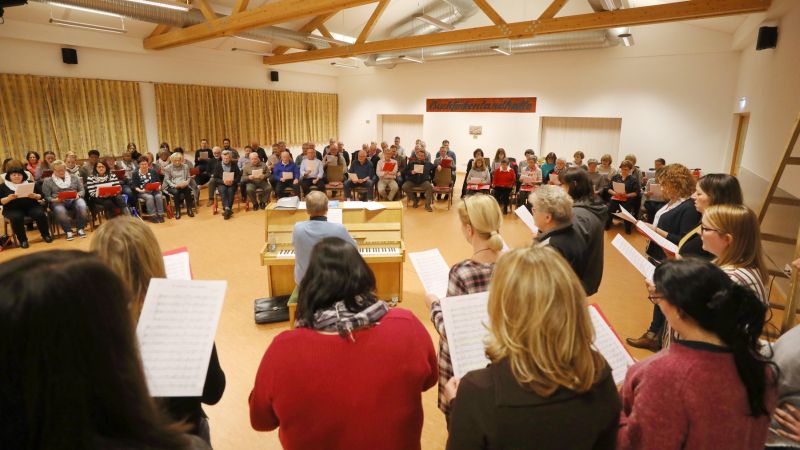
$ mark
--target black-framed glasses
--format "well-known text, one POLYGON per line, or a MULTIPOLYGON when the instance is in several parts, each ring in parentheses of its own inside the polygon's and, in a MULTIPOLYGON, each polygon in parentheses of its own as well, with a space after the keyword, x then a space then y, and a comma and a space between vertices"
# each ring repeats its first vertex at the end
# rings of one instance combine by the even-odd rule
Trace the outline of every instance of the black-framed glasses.
POLYGON ((666 297, 659 295, 648 295, 648 297, 647 297, 650 302, 654 304, 658 304, 658 300, 660 299, 664 299, 666 297))
POLYGON ((715 229, 707 227, 701 224, 700 226, 701 232, 705 232, 712 231, 719 233, 721 233, 720 230, 715 229))

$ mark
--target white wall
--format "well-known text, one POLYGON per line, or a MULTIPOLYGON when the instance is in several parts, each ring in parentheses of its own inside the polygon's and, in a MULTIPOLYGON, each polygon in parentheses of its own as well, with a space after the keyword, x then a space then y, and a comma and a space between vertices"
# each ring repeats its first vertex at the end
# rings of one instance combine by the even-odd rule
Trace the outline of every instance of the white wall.
MULTIPOLYGON (((793 0, 775 0, 767 15, 767 20, 776 22, 780 30, 777 49, 755 51, 756 34, 752 34, 743 52, 738 71, 738 81, 735 91, 735 98, 747 97, 745 112, 749 112, 750 118, 741 165, 766 181, 771 180, 779 161, 782 156, 792 128, 800 112, 800 2, 793 0)), ((795 167, 788 170, 781 187, 795 195, 800 197, 800 169, 795 167)), ((800 150, 796 146, 794 156, 800 155, 800 150)))
POLYGON ((369 75, 342 76, 339 80, 341 136, 350 148, 375 138, 375 117, 379 114, 424 114, 424 140, 431 146, 447 138, 459 155, 459 164, 463 170, 474 148, 480 147, 493 153, 497 147, 504 147, 510 155, 520 157, 525 148, 533 148, 539 153, 539 116, 622 117, 622 131, 619 154, 635 153, 643 163, 660 157, 709 170, 721 170, 728 144, 739 54, 731 49, 731 35, 684 24, 667 24, 635 28, 636 46, 595 50, 477 58, 401 65, 369 75), (484 113, 425 113, 425 99, 440 97, 503 97, 534 96, 538 98, 536 114, 484 113), (475 140, 468 133, 469 125, 482 125, 484 134, 475 140))

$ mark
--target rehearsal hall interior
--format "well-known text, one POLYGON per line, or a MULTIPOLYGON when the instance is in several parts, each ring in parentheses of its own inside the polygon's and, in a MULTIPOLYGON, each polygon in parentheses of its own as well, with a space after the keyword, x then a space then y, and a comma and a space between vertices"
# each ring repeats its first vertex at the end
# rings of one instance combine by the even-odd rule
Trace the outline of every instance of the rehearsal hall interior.
POLYGON ((0 397, 0 447, 131 449, 444 449, 513 448, 623 449, 800 448, 800 279, 800 0, 0 0, 0 209, 5 220, 0 245, 0 397))

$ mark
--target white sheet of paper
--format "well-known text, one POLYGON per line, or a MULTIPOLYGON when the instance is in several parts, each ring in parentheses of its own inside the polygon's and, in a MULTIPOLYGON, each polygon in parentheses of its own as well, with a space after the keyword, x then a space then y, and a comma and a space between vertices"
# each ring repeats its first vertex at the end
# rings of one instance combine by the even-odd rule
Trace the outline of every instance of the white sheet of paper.
POLYGON ((485 339, 489 336, 488 326, 489 322, 487 304, 488 306, 488 292, 445 298, 441 300, 443 319, 450 351, 451 360, 455 377, 461 378, 469 371, 484 368, 490 362, 485 354, 485 339))
POLYGON ((627 241, 621 235, 617 234, 617 236, 612 240, 612 244, 647 280, 652 280, 655 266, 652 264, 643 256, 627 241))
POLYGON ((150 396, 158 397, 198 397, 202 395, 210 357, 227 285, 227 281, 200 281, 159 279, 153 278, 150 283, 137 327, 137 336, 150 396))
POLYGON ((620 211, 616 213, 613 213, 613 215, 635 224, 637 223, 637 219, 628 211, 621 205, 620 206, 620 211))
POLYGON ((648 184, 649 191, 652 195, 657 196, 662 196, 662 192, 660 184, 656 184, 654 183, 652 184, 648 184))
POLYGON ((419 174, 423 173, 424 169, 424 165, 422 164, 415 164, 413 168, 413 173, 418 174, 419 174))
POLYGON ((655 231, 650 228, 647 224, 642 221, 638 221, 636 224, 637 228, 643 232, 649 239, 669 253, 674 254, 678 253, 678 246, 672 242, 660 235, 655 231))
POLYGON ((234 179, 234 173, 232 172, 223 172, 222 177, 223 181, 233 181, 234 179))
POLYGON ((359 179, 357 174, 353 173, 350 173, 348 174, 350 181, 357 181, 359 179))
POLYGON ((317 166, 318 160, 314 159, 316 160, 307 160, 306 165, 306 169, 309 171, 313 172, 315 171, 317 166))
POLYGON ((306 202, 304 201, 300 201, 297 206, 297 209, 300 210, 305 210, 306 208, 306 202))
POLYGON ((346 201, 341 203, 343 209, 364 209, 365 207, 365 202, 361 201, 346 201))
POLYGON ((480 184, 482 183, 482 179, 480 178, 472 177, 474 178, 470 178, 469 183, 470 184, 480 184))
POLYGON ((412 252, 408 254, 417 275, 421 281, 426 292, 435 294, 440 300, 446 296, 450 269, 438 249, 435 248, 430 250, 418 252, 412 252))
POLYGON ((292 180, 294 177, 293 172, 287 171, 283 172, 282 173, 281 179, 284 181, 288 180, 292 180))
POLYGON ((602 354, 611 368, 613 377, 615 384, 619 385, 624 381, 628 368, 636 362, 627 351, 618 337, 601 315, 595 304, 589 305, 589 314, 594 330, 594 336, 593 347, 602 354))
POLYGON ((327 218, 328 222, 342 224, 343 216, 343 209, 337 208, 335 209, 329 209, 327 214, 327 218))
POLYGON ((261 177, 263 174, 263 169, 253 169, 251 175, 253 177, 261 177))
POLYGON ((538 228, 535 224, 534 219, 532 215, 524 205, 523 205, 514 210, 515 214, 519 217, 532 232, 536 233, 540 232, 538 228))
POLYGON ((166 275, 167 279, 176 280, 191 280, 192 278, 189 254, 187 251, 163 256, 166 275))
POLYGON ((35 183, 25 183, 17 185, 16 192, 15 192, 18 198, 22 198, 27 197, 34 192, 35 183))
POLYGON ((625 184, 620 182, 613 182, 613 190, 618 193, 622 194, 626 193, 625 184))
POLYGON ((561 183, 557 174, 551 173, 549 175, 549 181, 552 183, 560 185, 561 183))
POLYGON ((371 202, 366 202, 366 209, 370 211, 374 211, 386 209, 386 206, 379 202, 369 201, 371 202))

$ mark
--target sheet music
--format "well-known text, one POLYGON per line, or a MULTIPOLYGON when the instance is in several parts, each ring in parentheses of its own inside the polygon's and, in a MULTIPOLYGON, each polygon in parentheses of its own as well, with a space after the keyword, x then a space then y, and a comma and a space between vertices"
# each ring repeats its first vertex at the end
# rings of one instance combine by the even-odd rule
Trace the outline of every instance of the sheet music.
POLYGON ((263 169, 253 169, 251 175, 252 177, 257 178, 262 176, 263 174, 263 169))
POLYGON ((554 184, 560 185, 561 183, 557 174, 551 173, 549 175, 549 181, 554 184))
POLYGON ((488 306, 488 292, 445 298, 441 300, 443 319, 450 351, 451 361, 455 377, 462 378, 467 372, 485 367, 490 362, 485 354, 485 339, 489 336, 488 326, 489 322, 487 304, 488 306))
POLYGON ((314 160, 307 160, 306 163, 306 167, 307 171, 314 172, 316 169, 317 165, 317 161, 316 159, 314 160))
POLYGON ((424 169, 424 165, 422 164, 414 164, 413 171, 414 174, 419 174, 423 173, 424 169))
POLYGON ((662 196, 662 192, 660 184, 656 184, 654 183, 652 184, 648 184, 648 189, 650 193, 654 196, 662 196))
POLYGON ((373 201, 371 202, 366 202, 366 209, 370 211, 374 211, 386 209, 386 206, 379 202, 375 202, 373 201))
POLYGON ((233 181, 234 179, 234 173, 232 172, 223 172, 222 177, 223 181, 233 181))
POLYGON ((289 171, 286 171, 282 172, 281 178, 283 181, 292 180, 294 177, 293 172, 289 171))
POLYGON ((16 194, 18 198, 23 198, 27 197, 34 192, 35 183, 23 183, 16 186, 16 194))
POLYGON ((615 192, 619 194, 623 194, 626 193, 625 184, 621 182, 613 182, 613 188, 612 188, 615 192))
POLYGON ((617 236, 612 240, 612 244, 647 280, 652 280, 655 266, 652 264, 643 256, 627 241, 621 235, 617 234, 617 236))
POLYGON ((636 362, 625 348, 623 344, 599 311, 598 306, 593 304, 589 306, 589 314, 594 330, 594 335, 593 346, 606 360, 611 368, 613 377, 615 384, 619 385, 624 381, 628 368, 636 362))
POLYGON ((227 281, 198 281, 158 279, 154 278, 150 282, 137 328, 137 336, 150 395, 156 397, 198 397, 202 395, 210 357, 227 285, 227 281))
POLYGON ((654 230, 650 228, 647 224, 642 221, 638 221, 636 224, 637 228, 643 232, 649 239, 662 248, 666 251, 672 254, 677 254, 678 250, 678 246, 672 242, 660 235, 654 230))
POLYGON ((620 209, 620 211, 612 214, 622 219, 630 222, 635 224, 637 223, 637 219, 628 211, 621 205, 619 205, 620 209))
POLYGON ((337 209, 329 209, 327 214, 327 218, 328 222, 342 224, 343 216, 343 209, 335 208, 337 209))
POLYGON ((515 214, 519 217, 532 232, 536 233, 540 232, 538 228, 535 224, 534 219, 532 215, 524 205, 523 205, 514 210, 515 214))
POLYGON ((443 299, 447 293, 448 279, 450 269, 438 249, 435 248, 430 250, 418 252, 412 252, 408 254, 417 275, 421 281, 426 292, 435 294, 439 299, 443 299))
POLYGON ((365 202, 361 201, 346 201, 342 203, 342 208, 345 209, 364 209, 365 207, 365 202))
POLYGON ((359 179, 357 174, 353 173, 348 173, 349 180, 352 181, 356 181, 359 179))
POLYGON ((188 250, 176 253, 170 254, 163 256, 166 275, 167 279, 174 280, 191 280, 192 276, 190 264, 190 260, 188 250))

